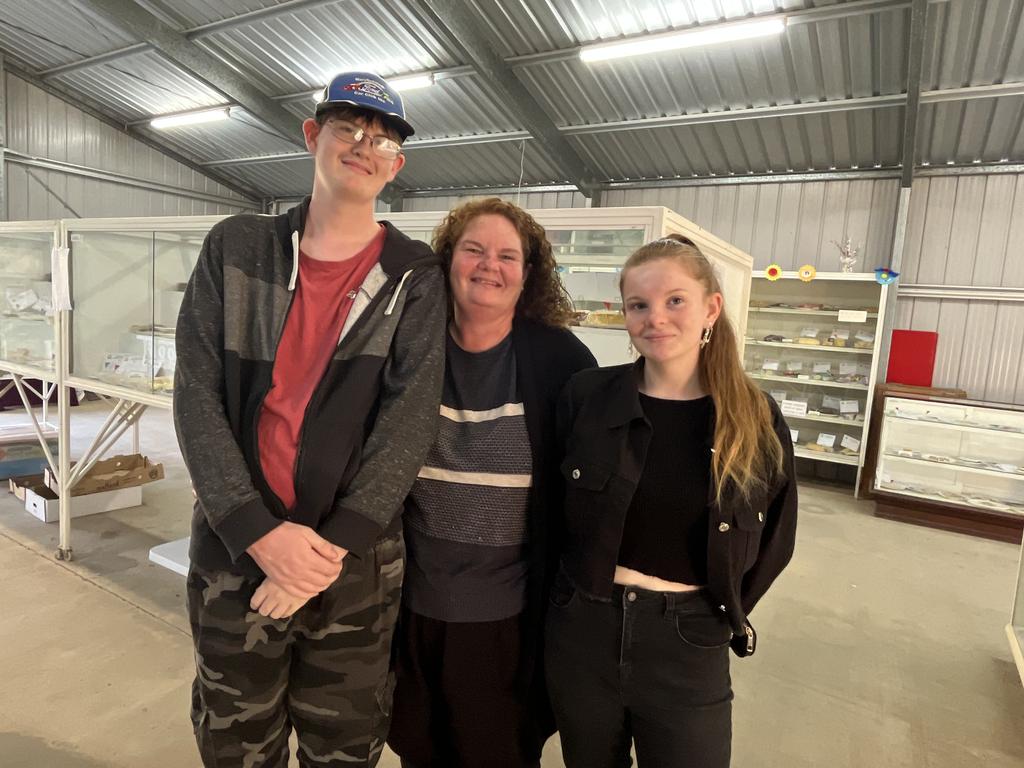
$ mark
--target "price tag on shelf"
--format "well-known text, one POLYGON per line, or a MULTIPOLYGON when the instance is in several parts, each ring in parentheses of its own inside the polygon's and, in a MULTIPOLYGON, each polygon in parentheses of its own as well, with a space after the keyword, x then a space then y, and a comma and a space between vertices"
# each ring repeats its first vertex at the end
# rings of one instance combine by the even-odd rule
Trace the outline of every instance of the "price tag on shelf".
POLYGON ((867 321, 867 312, 860 310, 840 310, 838 314, 838 322, 859 323, 863 323, 867 321))
POLYGON ((780 366, 779 361, 777 360, 771 360, 765 359, 762 364, 762 370, 767 371, 778 371, 780 366))
POLYGON ((857 414, 860 412, 859 401, 855 400, 841 400, 839 408, 841 414, 857 414))
POLYGON ((799 440, 799 429, 790 429, 791 440, 793 444, 797 444, 799 440))
POLYGON ((786 370, 792 372, 798 372, 803 370, 803 363, 798 361, 791 361, 786 363, 786 370))
POLYGON ((781 405, 781 409, 784 416, 805 416, 807 413, 808 405, 806 401, 796 400, 784 400, 781 405))
POLYGON ((827 363, 814 363, 813 368, 813 373, 831 373, 831 364, 827 363))
POLYGON ((836 435, 827 433, 820 433, 816 442, 823 447, 830 449, 834 448, 836 439, 836 435))
POLYGON ((824 395, 822 399, 822 408, 826 410, 830 410, 838 413, 840 409, 840 398, 834 397, 835 396, 824 395))
POLYGON ((857 364, 857 369, 856 374, 866 377, 870 376, 871 369, 869 364, 863 363, 857 364))
POLYGON ((857 451, 859 452, 861 441, 849 435, 844 435, 841 440, 841 447, 849 449, 853 451, 857 451))
POLYGON ((781 404, 786 398, 786 391, 782 390, 771 390, 770 393, 771 396, 776 402, 781 404))
POLYGON ((847 375, 856 375, 858 371, 857 363, 853 362, 840 362, 840 375, 846 376, 847 375))

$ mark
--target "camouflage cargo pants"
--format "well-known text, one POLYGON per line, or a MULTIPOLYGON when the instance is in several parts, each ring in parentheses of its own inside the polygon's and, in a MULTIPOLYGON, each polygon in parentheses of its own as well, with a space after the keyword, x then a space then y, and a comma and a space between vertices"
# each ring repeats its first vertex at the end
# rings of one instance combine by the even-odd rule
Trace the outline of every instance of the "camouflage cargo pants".
POLYGON ((399 609, 405 547, 400 534, 380 539, 364 557, 347 556, 341 578, 287 620, 265 618, 249 608, 250 598, 262 579, 223 572, 206 572, 194 566, 188 575, 187 594, 197 667, 192 696, 192 720, 203 764, 208 768, 287 768, 288 741, 292 727, 297 731, 299 765, 320 768, 376 766, 387 734, 394 683, 389 671, 392 636, 399 609))

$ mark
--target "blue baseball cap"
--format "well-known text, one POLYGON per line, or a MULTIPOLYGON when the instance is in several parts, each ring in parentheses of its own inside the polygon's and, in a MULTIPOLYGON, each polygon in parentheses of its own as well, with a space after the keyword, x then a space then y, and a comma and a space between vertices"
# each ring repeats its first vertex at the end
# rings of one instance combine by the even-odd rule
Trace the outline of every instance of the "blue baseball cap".
POLYGON ((414 134, 414 129, 406 120, 404 105, 399 93, 377 74, 366 72, 344 72, 335 76, 325 88, 316 106, 316 116, 335 106, 352 106, 377 112, 397 128, 403 139, 414 134))

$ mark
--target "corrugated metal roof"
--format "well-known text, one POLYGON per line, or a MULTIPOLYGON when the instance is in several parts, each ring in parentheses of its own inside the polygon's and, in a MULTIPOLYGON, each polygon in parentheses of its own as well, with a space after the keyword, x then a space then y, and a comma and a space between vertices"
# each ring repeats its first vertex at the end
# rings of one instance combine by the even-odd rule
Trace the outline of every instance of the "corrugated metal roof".
POLYGON ((58 13, 52 3, 44 3, 37 0, 1 0, 0 5, 0 50, 15 57, 33 70, 44 70, 86 57, 129 45, 135 41, 116 28, 84 12, 72 3, 62 2, 58 13))
POLYGON ((199 80, 151 50, 122 58, 112 62, 64 73, 55 78, 61 85, 101 103, 109 109, 110 114, 127 122, 144 119, 153 116, 178 112, 226 103, 225 97, 199 80))
MULTIPOLYGON (((205 124, 179 127, 160 130, 161 137, 186 154, 204 163, 234 157, 250 157, 303 151, 299 144, 282 139, 268 129, 250 113, 240 108, 232 108, 229 120, 205 124)), ((296 136, 297 141, 302 141, 302 136, 296 136)))
POLYGON ((571 140, 591 163, 606 172, 608 180, 680 178, 808 171, 893 165, 898 161, 900 146, 901 107, 720 123, 572 136, 571 140))
POLYGON ((1024 95, 1000 98, 922 105, 917 161, 935 165, 949 163, 962 164, 978 162, 997 162, 1024 157, 1024 95))
POLYGON ((274 196, 304 196, 312 189, 313 173, 313 165, 312 156, 297 160, 272 162, 234 166, 220 169, 223 173, 228 171, 249 186, 263 190, 274 196))
POLYGON ((219 33, 197 40, 271 94, 285 94, 320 87, 336 72, 348 69, 366 69, 388 75, 434 69, 458 63, 440 42, 434 39, 412 11, 398 2, 350 2, 314 7, 219 33))
POLYGON ((153 3, 184 27, 191 28, 236 17, 251 12, 280 5, 280 0, 162 0, 153 3))
POLYGON ((520 68, 520 75, 533 94, 560 126, 795 103, 900 93, 906 80, 904 46, 906 13, 892 12, 886 14, 795 26, 780 38, 751 41, 738 45, 698 49, 589 64, 576 58, 520 68), (877 45, 877 61, 862 54, 877 45))
POLYGON ((550 161, 539 149, 536 141, 524 141, 470 145, 442 148, 427 148, 412 150, 407 153, 408 160, 398 180, 404 185, 413 188, 426 188, 516 186, 520 179, 520 167, 522 163, 522 184, 539 184, 557 182, 561 176, 550 161))
MULTIPOLYGON (((595 41, 733 19, 844 4, 801 0, 640 0, 628 4, 597 0, 473 0, 472 5, 499 54, 508 57, 563 51, 564 55, 514 63, 515 71, 544 111, 561 127, 600 180, 635 180, 898 166, 904 108, 894 106, 717 123, 581 134, 577 127, 680 115, 901 94, 905 85, 909 11, 906 7, 792 25, 778 38, 587 65, 571 54, 573 47, 595 41)), ((339 69, 362 66, 387 75, 464 66, 462 47, 421 4, 400 0, 316 2, 283 5, 267 0, 151 0, 147 6, 184 30, 234 19, 238 22, 193 39, 271 97, 314 90, 339 69)), ((1024 0, 952 0, 930 4, 923 83, 924 90, 1024 81, 1024 0)), ((152 51, 59 75, 56 82, 100 104, 115 118, 125 122, 221 103, 229 99, 152 51)), ((1024 160, 1024 96, 923 104, 917 159, 930 165, 1024 160)), ((31 0, 0 0, 0 47, 22 66, 38 71, 137 42, 71 5, 57 16, 31 0)), ((478 74, 457 74, 404 97, 419 140, 524 130, 522 119, 478 74)), ((414 189, 516 184, 521 143, 508 141, 457 147, 410 148, 402 181, 414 189)), ((203 161, 296 151, 297 147, 261 129, 239 109, 236 120, 161 134, 171 147, 203 161)), ((308 187, 308 161, 220 167, 274 196, 308 187)), ((554 162, 540 155, 540 142, 527 141, 524 183, 565 183, 554 162)), ((310 116, 312 102, 305 97, 281 103, 299 117, 310 116)))

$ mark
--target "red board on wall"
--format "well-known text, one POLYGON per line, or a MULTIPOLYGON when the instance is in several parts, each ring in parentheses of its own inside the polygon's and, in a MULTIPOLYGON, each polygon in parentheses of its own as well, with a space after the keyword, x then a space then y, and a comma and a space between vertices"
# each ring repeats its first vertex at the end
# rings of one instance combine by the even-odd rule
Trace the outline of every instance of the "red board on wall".
POLYGON ((887 382, 927 387, 932 387, 938 337, 938 332, 905 330, 896 329, 892 331, 892 337, 887 372, 887 382))

